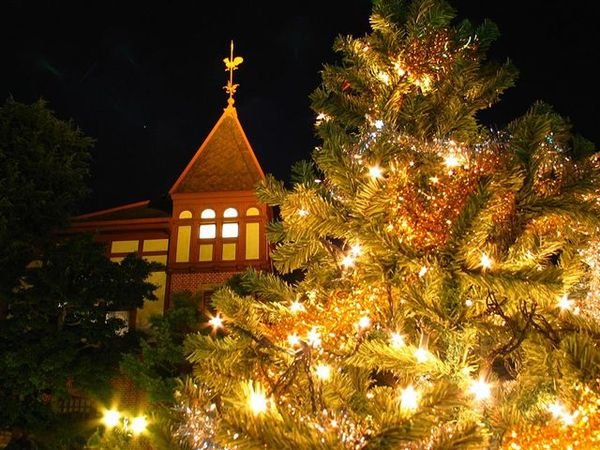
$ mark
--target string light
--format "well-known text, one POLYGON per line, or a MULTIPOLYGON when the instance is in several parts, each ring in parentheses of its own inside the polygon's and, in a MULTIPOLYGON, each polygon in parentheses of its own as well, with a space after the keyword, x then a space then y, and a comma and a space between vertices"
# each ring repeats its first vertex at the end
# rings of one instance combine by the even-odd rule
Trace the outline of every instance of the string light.
POLYGON ((261 384, 250 381, 247 384, 248 406, 254 415, 259 415, 266 412, 268 408, 268 404, 266 396, 261 384))
POLYGON ((492 267, 493 261, 486 253, 482 253, 481 257, 480 262, 481 267, 485 270, 489 269, 492 267))
POLYGON ((329 379, 331 376, 331 368, 329 365, 323 364, 318 364, 320 365, 316 366, 315 371, 316 375, 319 379, 324 381, 329 379))
POLYGON ((295 347, 299 345, 301 341, 299 336, 296 334, 290 334, 287 339, 288 343, 293 347, 295 347))
POLYGON ((377 179, 382 177, 383 173, 383 170, 378 166, 372 166, 370 167, 369 168, 369 175, 373 178, 377 179))
POLYGON ((371 324, 371 320, 368 316, 364 316, 360 318, 357 324, 359 329, 363 329, 368 328, 371 324))
POLYGON ((112 410, 106 410, 103 415, 103 420, 104 425, 110 428, 116 427, 119 423, 121 418, 121 414, 118 410, 114 409, 110 409, 112 410))
POLYGON ((308 332, 307 337, 307 341, 311 347, 318 347, 322 344, 321 335, 316 328, 317 327, 314 327, 308 332))
POLYGON ((362 252, 362 248, 360 244, 353 244, 350 251, 352 256, 359 256, 362 252))
POLYGON ((290 311, 293 313, 297 313, 303 311, 305 311, 305 308, 303 304, 297 300, 295 300, 291 303, 290 307, 290 311))
POLYGON ((414 351, 414 355, 418 363, 424 363, 428 361, 430 357, 429 353, 426 349, 419 347, 414 351))
POLYGON ((390 340, 390 344, 393 348, 397 349, 405 346, 405 344, 403 336, 396 332, 395 332, 391 334, 390 340))
POLYGON ((215 331, 223 327, 223 320, 218 313, 217 315, 211 318, 208 322, 213 329, 213 331, 215 331))
POLYGON ((355 258, 351 255, 347 255, 342 259, 341 263, 346 269, 354 266, 355 262, 355 258))
POLYGON ((489 399, 491 395, 491 386, 486 382, 482 379, 472 382, 469 388, 469 392, 474 395, 476 401, 483 401, 489 399))
POLYGON ((402 410, 409 412, 415 411, 418 407, 419 395, 412 385, 409 385, 401 391, 400 398, 400 406, 402 410))
POLYGON ((559 298, 558 303, 558 307, 562 310, 567 310, 571 309, 573 305, 573 300, 569 299, 567 294, 565 294, 559 298))
POLYGON ((458 167, 462 164, 461 163, 460 159, 455 155, 452 154, 447 156, 444 160, 445 167, 452 168, 458 167))
POLYGON ((143 416, 137 416, 132 419, 131 424, 131 429, 134 434, 139 434, 145 431, 147 426, 147 419, 143 416))

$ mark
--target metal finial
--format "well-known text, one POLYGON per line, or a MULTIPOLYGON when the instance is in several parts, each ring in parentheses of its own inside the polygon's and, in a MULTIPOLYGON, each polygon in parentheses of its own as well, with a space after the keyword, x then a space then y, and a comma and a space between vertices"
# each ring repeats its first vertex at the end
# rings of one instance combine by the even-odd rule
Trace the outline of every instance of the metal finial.
POLYGON ((228 103, 229 106, 233 106, 235 101, 233 97, 239 84, 233 84, 233 71, 237 69, 239 65, 243 62, 243 58, 239 56, 234 57, 233 51, 234 47, 233 41, 232 39, 230 47, 230 57, 223 60, 227 69, 224 70, 229 71, 229 79, 226 86, 224 86, 225 91, 229 94, 228 103))

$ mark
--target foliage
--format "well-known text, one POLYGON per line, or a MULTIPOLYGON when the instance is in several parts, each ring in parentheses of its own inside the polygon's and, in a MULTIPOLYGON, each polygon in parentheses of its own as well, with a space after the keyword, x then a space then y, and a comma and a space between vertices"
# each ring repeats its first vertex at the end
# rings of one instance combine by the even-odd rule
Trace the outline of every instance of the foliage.
POLYGON ((185 335, 198 331, 205 322, 200 307, 201 297, 187 292, 174 293, 172 300, 174 304, 161 316, 154 316, 150 318, 150 327, 149 334, 140 341, 140 348, 123 356, 121 363, 121 371, 147 394, 151 404, 158 404, 167 405, 172 403, 178 377, 191 372, 191 367, 184 356, 183 343, 185 335))
POLYGON ((4 427, 17 426, 28 429, 42 427, 52 420, 60 401, 79 391, 100 396, 108 394, 110 377, 116 373, 121 352, 135 344, 135 335, 122 332, 124 321, 110 315, 114 311, 128 310, 141 306, 144 299, 154 299, 154 286, 144 280, 155 267, 131 255, 118 264, 106 259, 104 247, 86 235, 80 235, 55 245, 35 266, 30 268, 23 280, 23 286, 8 299, 9 312, 0 329, 0 346, 3 350, 0 359, 3 375, 0 384, 0 403, 4 406, 0 412, 0 422, 4 427))
POLYGON ((88 191, 87 183, 90 157, 89 151, 94 141, 85 135, 73 122, 60 119, 48 107, 46 101, 40 100, 32 104, 24 104, 9 98, 0 108, 0 245, 3 250, 0 254, 0 304, 3 296, 14 287, 27 264, 36 257, 46 244, 50 233, 67 225, 69 216, 86 196, 88 191))
POLYGON ((142 306, 144 299, 153 300, 155 286, 144 280, 159 266, 130 255, 120 263, 113 263, 106 256, 106 249, 89 235, 68 236, 65 232, 69 217, 85 196, 91 141, 72 122, 58 119, 42 100, 28 106, 10 99, 0 109, 0 245, 3 249, 0 257, 0 429, 13 431, 23 441, 36 440, 40 448, 80 448, 90 430, 85 422, 61 415, 61 402, 73 396, 84 396, 94 401, 108 397, 109 383, 118 368, 120 353, 132 347, 136 340, 135 334, 125 332, 123 321, 112 314, 117 311, 126 311, 142 306))

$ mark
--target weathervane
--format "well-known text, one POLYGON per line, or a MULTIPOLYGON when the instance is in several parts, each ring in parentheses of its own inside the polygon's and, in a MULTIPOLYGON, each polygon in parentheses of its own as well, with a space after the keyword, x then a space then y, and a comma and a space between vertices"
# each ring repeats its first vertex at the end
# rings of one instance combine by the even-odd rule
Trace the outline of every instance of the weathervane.
POLYGON ((224 87, 225 91, 229 94, 228 103, 229 106, 233 106, 234 102, 233 96, 235 93, 239 84, 233 84, 233 71, 243 62, 243 58, 239 56, 234 57, 233 50, 234 47, 232 39, 230 47, 230 57, 223 60, 227 69, 224 70, 229 71, 229 79, 226 86, 224 87))

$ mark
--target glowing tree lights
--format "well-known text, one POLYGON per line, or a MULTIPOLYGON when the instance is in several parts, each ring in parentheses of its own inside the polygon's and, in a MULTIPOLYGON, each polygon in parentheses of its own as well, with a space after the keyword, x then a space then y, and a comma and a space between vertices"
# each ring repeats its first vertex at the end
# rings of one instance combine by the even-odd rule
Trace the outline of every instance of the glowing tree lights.
POLYGON ((209 323, 223 335, 189 335, 186 344, 199 393, 192 409, 190 395, 180 396, 180 411, 188 411, 178 425, 179 438, 195 448, 323 448, 334 449, 543 448, 544 442, 566 442, 556 431, 594 449, 597 439, 598 378, 600 329, 597 310, 598 272, 598 164, 588 145, 571 137, 569 125, 546 105, 537 104, 502 131, 488 129, 477 122, 476 112, 493 104, 516 79, 512 65, 488 63, 486 53, 498 32, 488 21, 478 27, 454 21, 455 11, 442 0, 374 1, 371 33, 361 38, 339 37, 333 46, 343 57, 340 64, 324 66, 321 85, 311 96, 320 143, 309 162, 295 168, 301 176, 289 190, 271 176, 257 189, 262 201, 279 207, 280 218, 268 228, 277 275, 247 271, 242 278, 248 296, 223 287, 211 299, 218 313, 209 323), (279 275, 301 274, 300 281, 287 284, 279 275))

